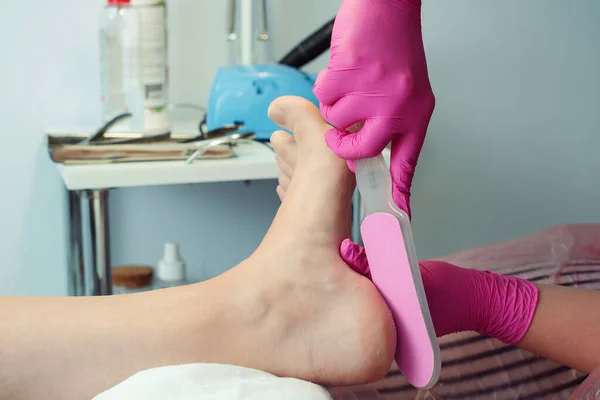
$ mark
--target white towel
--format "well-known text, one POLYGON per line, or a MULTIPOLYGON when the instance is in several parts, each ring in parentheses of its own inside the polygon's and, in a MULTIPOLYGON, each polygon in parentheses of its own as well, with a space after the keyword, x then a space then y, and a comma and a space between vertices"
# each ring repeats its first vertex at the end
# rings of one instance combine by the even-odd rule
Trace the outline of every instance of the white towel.
POLYGON ((96 396, 94 400, 223 400, 279 400, 283 399, 296 400, 331 400, 330 394, 323 388, 310 382, 289 378, 280 378, 265 372, 236 366, 212 364, 190 364, 155 368, 137 373, 118 385, 96 396))

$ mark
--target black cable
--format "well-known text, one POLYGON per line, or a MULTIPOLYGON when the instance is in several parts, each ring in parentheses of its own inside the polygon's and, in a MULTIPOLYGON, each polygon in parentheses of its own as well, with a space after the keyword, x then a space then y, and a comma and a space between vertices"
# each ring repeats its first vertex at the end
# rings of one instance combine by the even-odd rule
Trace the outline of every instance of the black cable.
POLYGON ((81 142, 83 144, 91 144, 97 138, 103 137, 106 132, 114 125, 121 120, 127 118, 131 117, 133 115, 130 113, 124 113, 118 115, 106 123, 92 135, 81 142))
POLYGON ((204 128, 207 123, 207 118, 208 114, 207 111, 204 115, 203 119, 200 121, 199 126, 198 125, 200 135, 204 138, 205 137, 207 133, 204 128))
POLYGON ((325 52, 330 46, 333 27, 335 18, 333 18, 301 42, 283 57, 278 63, 281 64, 296 68, 301 68, 315 59, 325 52))

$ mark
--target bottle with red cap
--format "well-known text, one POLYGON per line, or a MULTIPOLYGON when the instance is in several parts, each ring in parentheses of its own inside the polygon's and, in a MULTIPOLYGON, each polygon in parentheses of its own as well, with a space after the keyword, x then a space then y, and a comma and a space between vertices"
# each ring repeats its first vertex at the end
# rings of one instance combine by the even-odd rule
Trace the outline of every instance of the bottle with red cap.
POLYGON ((133 115, 113 126, 112 131, 131 132, 150 134, 169 132, 170 128, 168 113, 168 80, 166 16, 165 0, 108 0, 104 10, 101 28, 101 89, 102 115, 105 122, 125 113, 133 115))

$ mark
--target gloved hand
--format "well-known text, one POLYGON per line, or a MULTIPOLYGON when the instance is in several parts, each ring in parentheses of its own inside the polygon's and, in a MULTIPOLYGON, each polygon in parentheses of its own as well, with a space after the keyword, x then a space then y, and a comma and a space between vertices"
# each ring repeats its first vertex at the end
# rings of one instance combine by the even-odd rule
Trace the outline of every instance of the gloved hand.
MULTIPOLYGON (((475 331, 501 340, 506 343, 517 343, 526 333, 531 323, 537 305, 538 289, 530 282, 513 277, 501 276, 492 272, 461 268, 447 263, 436 261, 426 261, 421 263, 421 272, 425 290, 435 329, 438 336, 461 331, 475 331)), ((283 202, 287 190, 293 176, 297 159, 295 138, 283 131, 273 133, 272 141, 280 171, 277 192, 283 202)), ((340 253, 345 262, 357 272, 370 278, 369 267, 364 249, 346 239, 340 246, 340 253)))
MULTIPOLYGON (((428 303, 436 333, 438 337, 455 332, 472 331, 498 339, 507 344, 515 344, 521 340, 529 328, 537 305, 538 293, 537 287, 528 281, 514 277, 501 275, 488 271, 462 268, 440 261, 424 261, 420 263, 422 277, 428 303)), ((361 274, 370 277, 366 255, 364 249, 347 240, 341 244, 341 255, 348 265, 361 274)))
POLYGON ((321 104, 321 112, 326 121, 338 129, 333 129, 326 133, 327 144, 340 158, 352 160, 377 156, 391 141, 391 172, 394 185, 393 196, 396 204, 410 215, 410 190, 414 172, 434 106, 435 101, 429 80, 422 40, 420 16, 421 0, 344 0, 337 15, 332 33, 331 54, 328 68, 320 73, 314 87, 314 93, 321 104), (350 134, 345 130, 358 122, 364 121, 364 125, 358 133, 350 134))

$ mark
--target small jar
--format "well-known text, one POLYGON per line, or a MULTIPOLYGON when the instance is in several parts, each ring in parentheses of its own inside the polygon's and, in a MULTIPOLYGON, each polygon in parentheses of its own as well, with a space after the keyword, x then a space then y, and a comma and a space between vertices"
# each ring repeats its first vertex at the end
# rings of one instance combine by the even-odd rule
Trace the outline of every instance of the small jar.
POLYGON ((141 265, 128 265, 126 266, 120 266, 112 269, 113 294, 127 294, 147 291, 152 289, 152 284, 154 273, 153 267, 141 265))

